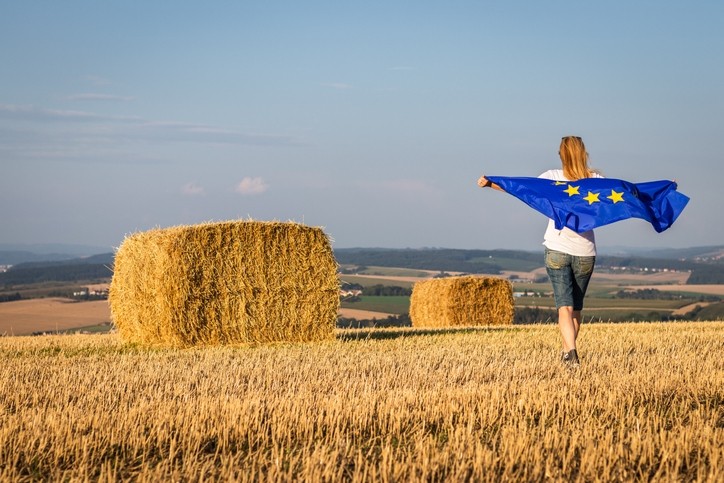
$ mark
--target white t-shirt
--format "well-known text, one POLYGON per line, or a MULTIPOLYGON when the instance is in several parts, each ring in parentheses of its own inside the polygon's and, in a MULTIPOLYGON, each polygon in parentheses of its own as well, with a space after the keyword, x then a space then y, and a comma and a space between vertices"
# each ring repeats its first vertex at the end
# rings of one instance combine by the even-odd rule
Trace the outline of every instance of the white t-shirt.
MULTIPOLYGON (((594 232, 590 230, 579 234, 565 226, 562 230, 557 230, 553 220, 549 218, 549 222, 544 237, 543 245, 550 249, 576 256, 596 256, 596 248, 594 232)), ((557 181, 572 181, 565 177, 562 169, 553 169, 542 173, 539 178, 549 179, 557 181)), ((591 177, 603 177, 594 173, 591 177)))

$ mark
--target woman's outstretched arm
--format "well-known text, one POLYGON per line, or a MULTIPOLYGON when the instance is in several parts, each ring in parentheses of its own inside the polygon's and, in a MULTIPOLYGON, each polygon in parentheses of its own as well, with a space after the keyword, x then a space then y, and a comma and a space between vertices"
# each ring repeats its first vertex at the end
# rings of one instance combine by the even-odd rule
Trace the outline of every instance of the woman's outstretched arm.
POLYGON ((481 176, 478 180, 478 185, 482 188, 489 187, 499 191, 504 191, 500 186, 487 179, 485 176, 481 176))

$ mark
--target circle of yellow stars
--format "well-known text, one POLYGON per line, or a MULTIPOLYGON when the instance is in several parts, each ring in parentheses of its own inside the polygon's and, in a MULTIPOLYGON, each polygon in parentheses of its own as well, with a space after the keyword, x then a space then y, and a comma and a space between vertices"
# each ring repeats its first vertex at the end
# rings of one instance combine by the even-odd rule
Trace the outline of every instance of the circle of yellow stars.
MULTIPOLYGON (((570 197, 575 195, 582 196, 580 192, 580 186, 575 186, 562 181, 555 181, 555 186, 567 185, 566 189, 562 190, 570 197)), ((602 193, 588 191, 587 195, 581 199, 585 200, 590 205, 602 201, 598 198, 602 193)), ((614 204, 625 201, 623 197, 624 192, 617 192, 611 188, 611 195, 604 197, 610 200, 614 204)))

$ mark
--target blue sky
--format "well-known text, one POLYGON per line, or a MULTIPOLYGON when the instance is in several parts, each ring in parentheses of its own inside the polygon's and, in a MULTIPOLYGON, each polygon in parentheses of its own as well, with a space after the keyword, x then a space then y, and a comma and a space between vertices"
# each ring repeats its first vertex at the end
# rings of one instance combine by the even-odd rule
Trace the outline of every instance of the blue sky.
POLYGON ((150 228, 228 219, 291 220, 325 228, 337 246, 539 249, 547 220, 509 195, 476 188, 479 175, 535 176, 560 164, 556 153, 561 135, 583 135, 594 166, 608 176, 636 182, 673 178, 692 200, 673 228, 659 235, 642 220, 630 220, 596 230, 599 246, 683 247, 724 243, 720 196, 724 140, 724 3, 717 1, 576 2, 572 1, 329 2, 253 1, 0 1, 0 243, 75 243, 117 247, 127 234, 150 228))

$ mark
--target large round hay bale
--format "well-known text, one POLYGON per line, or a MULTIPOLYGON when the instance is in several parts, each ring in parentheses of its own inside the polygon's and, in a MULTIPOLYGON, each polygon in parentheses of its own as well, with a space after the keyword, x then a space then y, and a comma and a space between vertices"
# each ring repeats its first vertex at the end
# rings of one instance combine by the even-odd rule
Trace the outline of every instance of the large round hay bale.
POLYGON ((129 342, 183 346, 211 344, 286 341, 315 341, 333 337, 339 304, 339 286, 336 262, 328 238, 322 229, 293 223, 247 221, 234 221, 175 227, 138 233, 127 237, 117 251, 109 296, 112 320, 123 339, 129 342))
POLYGON ((508 281, 500 278, 465 276, 427 280, 415 283, 410 302, 410 318, 414 327, 442 327, 496 325, 509 325, 513 323, 514 309, 512 286, 508 281))

